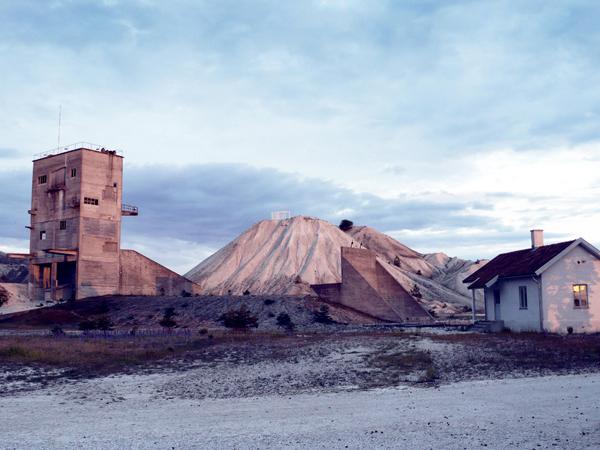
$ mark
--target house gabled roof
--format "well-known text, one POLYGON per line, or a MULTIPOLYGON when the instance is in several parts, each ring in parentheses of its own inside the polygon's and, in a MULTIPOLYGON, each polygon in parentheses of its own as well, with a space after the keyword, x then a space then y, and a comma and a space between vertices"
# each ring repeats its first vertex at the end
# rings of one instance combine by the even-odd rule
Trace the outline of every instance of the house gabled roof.
POLYGON ((497 280, 501 278, 532 276, 537 276, 547 269, 569 251, 580 244, 595 256, 600 259, 600 251, 584 240, 580 238, 579 239, 506 253, 498 255, 482 267, 464 279, 462 283, 473 283, 468 286, 469 289, 479 289, 493 284, 497 280))

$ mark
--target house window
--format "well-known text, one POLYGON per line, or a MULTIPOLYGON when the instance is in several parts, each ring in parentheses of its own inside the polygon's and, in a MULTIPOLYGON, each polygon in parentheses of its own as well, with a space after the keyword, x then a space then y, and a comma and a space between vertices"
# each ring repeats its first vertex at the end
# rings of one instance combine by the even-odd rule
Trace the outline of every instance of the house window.
POLYGON ((578 309, 581 308, 588 308, 588 293, 587 284, 577 284, 573 286, 574 308, 578 309))
POLYGON ((95 205, 93 206, 98 206, 99 202, 98 199, 86 197, 84 197, 84 204, 95 205))
POLYGON ((77 176, 77 170, 76 168, 72 168, 71 171, 71 177, 73 178, 77 176))
POLYGON ((42 176, 38 176, 38 184, 46 184, 47 182, 47 175, 40 175, 42 176))
POLYGON ((59 225, 59 229, 62 230, 66 230, 67 226, 67 222, 65 220, 61 220, 59 225))
POLYGON ((47 236, 46 231, 40 231, 40 240, 46 240, 47 236))
POLYGON ((519 286, 519 291, 520 309, 528 309, 527 288, 526 286, 519 286))

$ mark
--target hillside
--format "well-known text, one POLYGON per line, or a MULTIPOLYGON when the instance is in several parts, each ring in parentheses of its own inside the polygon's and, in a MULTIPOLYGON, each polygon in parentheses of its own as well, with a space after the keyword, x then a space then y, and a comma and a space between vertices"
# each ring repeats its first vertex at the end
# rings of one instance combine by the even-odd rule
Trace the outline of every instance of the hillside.
POLYGON ((28 272, 26 261, 10 258, 4 253, 0 251, 0 282, 11 283, 23 283, 27 282, 28 272))
POLYGON ((383 233, 367 226, 356 226, 345 232, 329 222, 311 217, 298 216, 284 221, 265 220, 256 224, 224 247, 189 271, 186 276, 201 285, 205 293, 219 295, 230 293, 238 295, 247 290, 252 294, 291 295, 314 295, 310 284, 335 283, 341 281, 340 250, 342 246, 354 246, 368 248, 376 252, 381 263, 388 264, 390 272, 406 290, 411 291, 416 285, 422 296, 419 300, 429 309, 441 313, 454 313, 462 311, 471 304, 470 296, 462 284, 463 275, 474 269, 472 262, 453 258, 420 254, 383 233))

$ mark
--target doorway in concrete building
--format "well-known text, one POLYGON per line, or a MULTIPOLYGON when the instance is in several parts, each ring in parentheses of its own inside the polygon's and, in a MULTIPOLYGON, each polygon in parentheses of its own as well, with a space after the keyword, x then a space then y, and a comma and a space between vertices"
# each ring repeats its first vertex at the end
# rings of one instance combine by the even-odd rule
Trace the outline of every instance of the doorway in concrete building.
POLYGON ((494 295, 494 320, 499 321, 497 320, 501 320, 501 302, 500 291, 498 290, 494 290, 493 297, 494 295))
POLYGON ((56 266, 57 273, 56 274, 56 285, 55 300, 71 300, 75 298, 76 288, 76 274, 77 264, 74 260, 69 262, 59 262, 56 266))

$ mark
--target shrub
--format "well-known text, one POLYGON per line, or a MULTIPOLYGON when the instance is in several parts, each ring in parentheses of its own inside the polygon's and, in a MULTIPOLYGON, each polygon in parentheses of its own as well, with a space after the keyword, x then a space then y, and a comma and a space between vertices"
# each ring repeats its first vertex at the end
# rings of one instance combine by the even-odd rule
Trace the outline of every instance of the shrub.
POLYGON ((247 329, 251 327, 258 328, 258 321, 256 317, 252 315, 245 305, 243 305, 237 310, 232 309, 220 316, 219 321, 221 321, 225 327, 229 328, 238 329, 247 329))
POLYGON ((291 331, 294 327, 294 324, 288 314, 284 312, 281 312, 277 317, 276 319, 277 325, 281 327, 291 331))
POLYGON ((78 324, 78 328, 85 333, 91 330, 93 330, 97 329, 97 325, 95 321, 87 319, 78 324))
POLYGON ((415 298, 421 299, 422 297, 422 295, 419 288, 416 284, 414 284, 410 292, 410 295, 415 298))
POLYGON ((167 307, 164 311, 163 317, 159 322, 160 325, 164 327, 169 329, 175 327, 177 324, 175 320, 173 318, 176 314, 176 313, 173 307, 167 307))
POLYGON ((322 305, 319 309, 319 310, 314 313, 314 321, 318 323, 329 324, 335 323, 335 322, 331 317, 329 314, 329 307, 326 305, 322 305))
POLYGON ((4 287, 0 286, 0 307, 8 302, 9 298, 9 294, 7 290, 4 287))
POLYGON ((247 288, 243 293, 244 296, 246 296, 250 295, 250 292, 247 288))
POLYGON ((181 296, 184 297, 191 297, 192 295, 192 294, 184 289, 183 291, 182 289, 181 296))
POLYGON ((208 330, 206 328, 202 328, 199 330, 199 334, 202 335, 204 335, 208 333, 208 330))
POLYGON ((64 336, 65 334, 64 330, 58 325, 56 325, 50 330, 51 334, 55 337, 64 336))
POLYGON ((397 256, 395 257, 393 262, 394 266, 401 267, 401 262, 399 256, 397 256))
POLYGON ((340 222, 339 227, 342 231, 346 231, 350 230, 353 226, 353 222, 349 220, 345 219, 344 219, 340 222))
POLYGON ((112 330, 114 325, 110 318, 106 316, 102 316, 96 320, 96 326, 98 330, 102 330, 106 335, 106 332, 112 330))
POLYGON ((271 305, 275 303, 276 302, 272 299, 265 299, 264 301, 264 305, 271 305))

